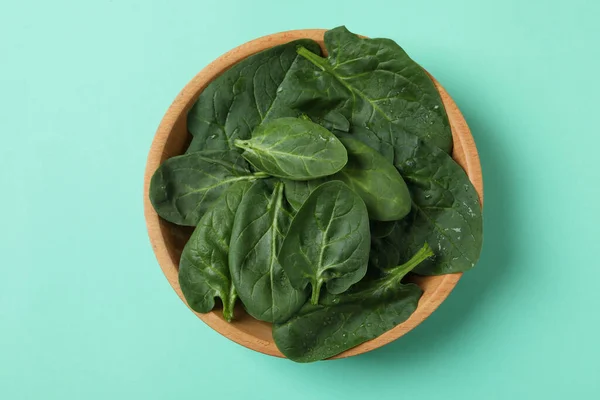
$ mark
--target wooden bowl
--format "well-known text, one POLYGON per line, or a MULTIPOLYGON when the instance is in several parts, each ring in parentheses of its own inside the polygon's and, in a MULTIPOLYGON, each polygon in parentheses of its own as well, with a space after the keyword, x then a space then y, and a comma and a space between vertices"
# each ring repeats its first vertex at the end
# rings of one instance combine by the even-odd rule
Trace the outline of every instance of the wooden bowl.
MULTIPOLYGON (((144 205, 146 222, 151 243, 159 263, 167 279, 182 301, 186 303, 178 282, 178 266, 181 252, 193 229, 174 225, 161 219, 154 210, 149 200, 149 186, 151 178, 156 169, 168 158, 184 153, 189 142, 189 135, 186 124, 186 114, 200 94, 211 81, 233 65, 245 58, 265 49, 294 40, 304 38, 312 39, 319 43, 324 50, 323 38, 325 30, 317 29, 291 31, 273 34, 250 41, 222 55, 197 74, 180 92, 166 113, 156 133, 148 157, 144 179, 144 205)), ((361 354, 380 347, 397 339, 415 327, 431 314, 446 298, 460 279, 461 273, 440 276, 420 277, 415 279, 424 291, 416 310, 408 320, 378 337, 339 354, 332 358, 342 358, 361 354)), ((256 320, 246 314, 242 307, 238 306, 235 312, 235 320, 231 323, 226 322, 222 317, 220 309, 204 314, 196 313, 205 323, 224 336, 246 347, 268 355, 283 357, 272 339, 271 324, 256 320)), ((433 80, 440 93, 448 114, 454 142, 453 157, 465 170, 478 193, 483 205, 483 189, 480 162, 473 138, 461 113, 452 99, 439 83, 433 80)))

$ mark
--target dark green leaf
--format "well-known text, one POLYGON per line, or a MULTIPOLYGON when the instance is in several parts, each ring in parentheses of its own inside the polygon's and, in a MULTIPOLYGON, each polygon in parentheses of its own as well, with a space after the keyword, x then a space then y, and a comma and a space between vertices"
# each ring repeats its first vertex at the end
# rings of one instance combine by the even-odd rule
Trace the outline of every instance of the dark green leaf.
POLYGON ((263 177, 264 174, 251 174, 245 161, 239 153, 230 151, 202 151, 169 158, 157 169, 151 180, 149 194, 150 199, 157 213, 166 220, 179 225, 196 226, 202 216, 211 206, 216 199, 232 184, 239 181, 251 181, 263 177))
POLYGON ((369 222, 366 207, 362 199, 341 181, 331 181, 323 184, 314 190, 295 216, 280 251, 279 259, 293 286, 303 290, 309 283, 312 287, 311 303, 317 304, 322 283, 325 283, 330 293, 341 293, 360 280, 366 272, 370 242, 369 222))
POLYGON ((286 117, 273 120, 259 126, 252 134, 251 140, 235 140, 235 145, 244 150, 243 155, 256 169, 273 176, 294 180, 308 180, 331 175, 342 169, 348 160, 348 156, 345 147, 331 132, 307 119, 301 118, 286 117))
MULTIPOLYGON (((369 146, 371 148, 375 150, 385 158, 388 162, 393 163, 394 159, 394 147, 391 143, 384 141, 373 132, 373 131, 366 127, 356 126, 352 125, 351 128, 350 135, 354 138, 369 146)), ((344 134, 343 132, 335 131, 334 133, 337 135, 344 134)))
POLYGON ((371 238, 374 239, 384 238, 390 235, 393 231, 396 225, 396 221, 375 221, 371 220, 370 222, 371 238))
POLYGON ((418 264, 433 254, 426 244, 407 264, 388 269, 382 277, 374 280, 364 280, 340 295, 325 294, 318 305, 307 304, 293 317, 284 323, 273 325, 273 337, 277 346, 286 357, 297 362, 311 362, 331 357, 366 341, 371 340, 405 321, 415 310, 422 292, 418 286, 413 284, 401 284, 402 278, 418 264))
POLYGON ((285 321, 305 303, 308 296, 307 290, 297 290, 292 287, 276 257, 291 219, 283 197, 283 184, 277 181, 271 191, 267 182, 259 181, 253 184, 239 206, 235 217, 230 244, 229 262, 232 279, 240 298, 249 314, 258 319, 270 322, 278 322, 285 321))
POLYGON ((369 259, 369 270, 375 274, 379 271, 390 268, 399 264, 404 253, 400 253, 404 250, 402 242, 405 238, 404 237, 405 233, 400 221, 393 223, 391 232, 387 235, 382 237, 375 237, 372 230, 370 254, 369 259))
POLYGON ((426 72, 408 56, 400 46, 388 39, 368 39, 360 38, 343 27, 338 27, 325 33, 325 43, 329 56, 323 58, 307 49, 301 48, 297 51, 312 64, 312 68, 304 67, 295 69, 283 85, 284 92, 293 92, 294 96, 288 94, 285 99, 289 107, 302 111, 310 116, 341 115, 350 121, 350 129, 364 127, 385 143, 393 143, 395 135, 414 135, 422 138, 429 144, 450 152, 452 145, 451 131, 443 103, 437 90, 426 72))
POLYGON ((420 274, 433 275, 461 272, 471 269, 478 260, 482 245, 482 215, 477 193, 463 169, 448 155, 439 149, 430 147, 416 137, 402 142, 398 141, 396 147, 396 166, 406 181, 413 199, 413 208, 410 214, 402 221, 403 237, 399 242, 401 259, 405 259, 417 249, 420 243, 426 242, 430 243, 437 257, 420 265, 415 271, 420 274))
POLYGON ((306 200, 312 192, 316 188, 329 179, 326 178, 317 179, 306 181, 300 181, 284 180, 285 190, 284 190, 286 198, 289 203, 296 211, 300 209, 302 205, 306 200))
POLYGON ((411 208, 410 194, 406 185, 398 170, 379 153, 360 141, 346 136, 340 136, 340 140, 346 148, 348 153, 348 162, 344 168, 332 178, 342 180, 361 197, 367 206, 370 220, 393 221, 401 219, 407 215, 411 208))
MULTIPOLYGON (((403 218, 410 210, 411 205, 410 194, 405 183, 397 169, 380 154, 369 146, 360 141, 342 134, 339 138, 346 148, 348 153, 348 162, 340 172, 327 178, 323 178, 306 181, 285 181, 285 194, 292 207, 298 209, 316 187, 329 180, 342 180, 357 193, 364 201, 369 212, 369 216, 372 220, 393 221, 403 218)), ((392 227, 388 227, 390 232, 392 227)))
POLYGON ((279 86, 287 75, 296 69, 297 60, 302 58, 297 55, 296 48, 301 45, 319 54, 320 46, 312 40, 304 39, 271 48, 251 56, 236 64, 210 83, 202 92, 188 114, 187 123, 188 129, 193 136, 190 150, 222 150, 235 149, 233 142, 237 139, 248 139, 254 128, 264 121, 279 116, 297 116, 296 112, 290 112, 278 97, 279 86))
POLYGON ((237 296, 236 290, 232 284, 228 262, 229 244, 233 222, 236 210, 245 193, 253 183, 246 181, 240 181, 231 185, 201 218, 194 232, 185 246, 182 253, 179 266, 179 281, 181 289, 189 306, 197 312, 204 313, 211 311, 215 304, 214 297, 219 297, 223 304, 223 316, 227 321, 231 321, 233 314, 233 309, 237 296))

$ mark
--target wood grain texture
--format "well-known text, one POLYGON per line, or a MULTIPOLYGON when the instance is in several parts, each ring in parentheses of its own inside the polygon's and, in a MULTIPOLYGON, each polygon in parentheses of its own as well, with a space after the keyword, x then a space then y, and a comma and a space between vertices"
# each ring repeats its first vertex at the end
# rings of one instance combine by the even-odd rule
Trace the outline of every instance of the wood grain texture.
MULTIPOLYGON (((154 210, 149 200, 149 186, 151 177, 160 164, 168 158, 183 153, 190 140, 186 124, 186 114, 204 88, 225 70, 245 58, 262 50, 297 39, 308 38, 316 41, 324 48, 323 37, 325 30, 316 29, 283 32, 266 36, 246 43, 222 55, 197 74, 180 92, 164 116, 156 133, 148 157, 144 179, 144 211, 149 237, 160 266, 169 282, 179 297, 185 303, 178 281, 178 266, 181 252, 193 229, 176 226, 161 219, 154 210)), ((361 354, 380 347, 397 339, 415 327, 430 315, 447 297, 459 280, 462 274, 451 274, 441 276, 421 277, 414 279, 424 291, 416 311, 408 320, 376 338, 346 351, 332 358, 342 358, 361 354)), ((235 312, 235 321, 229 324, 221 317, 221 309, 204 314, 196 313, 205 323, 224 336, 246 347, 265 354, 283 357, 272 340, 271 325, 254 319, 245 313, 242 307, 238 305, 235 312)), ((479 195, 481 204, 483 204, 483 185, 480 163, 476 147, 470 131, 460 111, 452 99, 440 84, 432 78, 441 96, 449 117, 454 142, 453 157, 464 169, 479 195)))

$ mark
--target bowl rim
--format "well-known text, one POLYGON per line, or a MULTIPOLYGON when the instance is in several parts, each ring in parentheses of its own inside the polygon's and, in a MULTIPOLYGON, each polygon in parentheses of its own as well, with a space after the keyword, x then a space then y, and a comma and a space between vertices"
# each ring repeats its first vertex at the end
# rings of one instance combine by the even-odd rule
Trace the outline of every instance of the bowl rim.
MULTIPOLYGON (((178 281, 178 267, 173 261, 169 253, 166 240, 160 225, 160 218, 154 210, 148 196, 151 177, 163 160, 177 154, 170 154, 166 149, 166 144, 178 118, 192 106, 198 95, 209 83, 234 64, 251 55, 268 48, 295 40, 306 38, 318 41, 323 47, 323 36, 327 29, 301 29, 270 34, 247 42, 231 50, 217 58, 192 78, 178 94, 161 121, 150 147, 145 170, 143 195, 144 212, 148 233, 153 250, 164 275, 181 300, 189 307, 181 291, 178 281)), ((463 273, 440 275, 441 281, 427 298, 422 297, 416 310, 406 321, 377 337, 345 351, 331 358, 343 358, 358 355, 376 349, 397 339, 413 329, 433 313, 452 291, 461 277, 463 273)), ((454 147, 452 156, 464 169, 479 195, 480 203, 483 207, 483 185, 480 161, 473 137, 462 114, 452 99, 442 86, 430 75, 441 96, 449 118, 453 136, 454 147)), ((192 311, 213 329, 229 339, 250 349, 272 356, 284 357, 273 342, 260 339, 241 329, 234 323, 227 323, 217 310, 202 314, 192 311)))

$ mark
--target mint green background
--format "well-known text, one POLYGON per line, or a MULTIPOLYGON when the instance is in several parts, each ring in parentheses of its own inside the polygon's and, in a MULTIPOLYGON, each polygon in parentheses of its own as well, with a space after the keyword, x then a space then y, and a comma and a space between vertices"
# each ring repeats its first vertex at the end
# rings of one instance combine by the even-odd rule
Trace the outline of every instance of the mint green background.
POLYGON ((581 0, 530 1, 510 0, 346 1, 337 7, 334 1, 99 1, 4 1, 0 7, 0 396, 4 399, 329 399, 600 399, 600 307, 598 253, 600 198, 598 106, 600 58, 599 5, 581 0), (204 66, 227 50, 258 36, 289 29, 342 25, 368 36, 393 38, 446 86, 466 116, 480 150, 485 180, 485 245, 481 260, 434 315, 399 341, 366 355, 345 360, 302 365, 252 352, 218 335, 190 313, 173 292, 158 267, 147 238, 142 212, 142 180, 147 152, 159 121, 180 89, 204 66))

